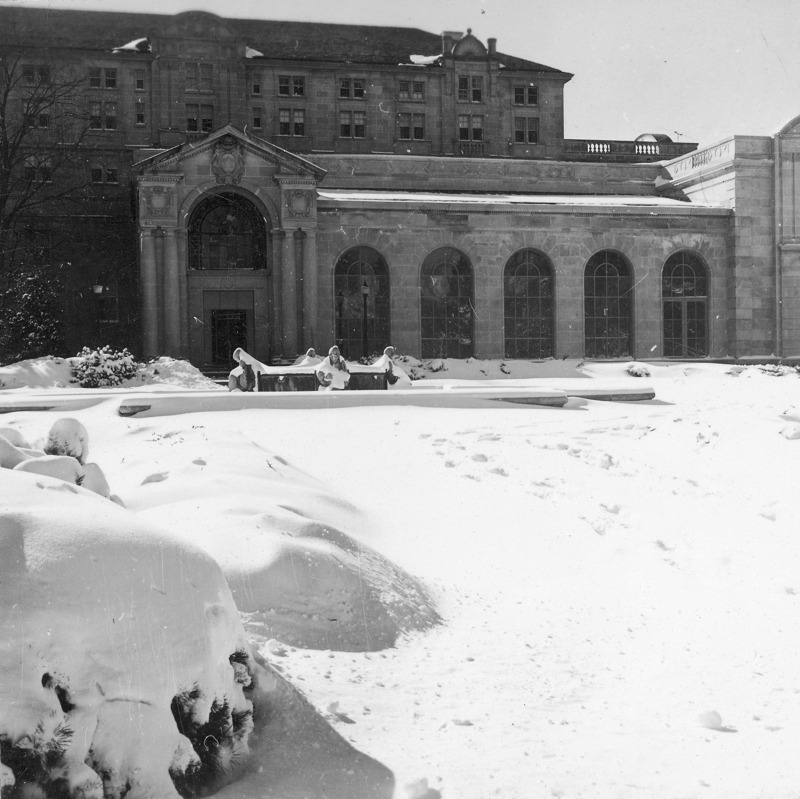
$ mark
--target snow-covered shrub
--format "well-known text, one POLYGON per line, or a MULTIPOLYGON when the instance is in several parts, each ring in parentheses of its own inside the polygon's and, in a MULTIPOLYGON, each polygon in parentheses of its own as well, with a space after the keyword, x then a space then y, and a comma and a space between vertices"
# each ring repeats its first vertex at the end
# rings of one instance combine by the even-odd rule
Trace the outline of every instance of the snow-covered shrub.
POLYGON ((78 382, 83 388, 105 387, 118 385, 135 376, 139 368, 138 364, 131 353, 126 348, 120 351, 112 349, 108 346, 93 350, 85 346, 73 361, 72 370, 73 382, 78 382))
POLYGON ((251 653, 239 615, 219 566, 208 555, 159 528, 148 526, 129 512, 73 485, 68 491, 59 480, 0 469, 0 607, 5 608, 0 617, 0 785, 20 797, 156 797, 170 799, 209 794, 233 778, 249 754, 255 695, 272 679, 251 653))
POLYGON ((630 363, 626 369, 627 373, 633 376, 638 377, 649 377, 650 373, 649 369, 645 364, 637 363, 630 363))

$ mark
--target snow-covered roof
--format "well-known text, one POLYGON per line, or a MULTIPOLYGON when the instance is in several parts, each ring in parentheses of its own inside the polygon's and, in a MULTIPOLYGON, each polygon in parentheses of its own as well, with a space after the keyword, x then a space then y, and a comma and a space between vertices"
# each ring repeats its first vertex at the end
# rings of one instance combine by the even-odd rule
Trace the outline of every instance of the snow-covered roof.
POLYGON ((317 191, 320 200, 340 203, 349 202, 365 204, 425 205, 429 206, 458 205, 479 205, 584 206, 597 208, 622 206, 631 208, 674 209, 684 210, 706 208, 725 210, 721 206, 683 201, 657 196, 622 195, 564 195, 542 194, 495 194, 416 192, 362 191, 325 189, 317 191))
POLYGON ((246 45, 245 50, 245 58, 251 58, 264 57, 263 53, 246 45))
POLYGON ((148 37, 143 37, 131 41, 119 47, 113 48, 112 52, 116 53, 119 52, 151 52, 152 50, 148 37))

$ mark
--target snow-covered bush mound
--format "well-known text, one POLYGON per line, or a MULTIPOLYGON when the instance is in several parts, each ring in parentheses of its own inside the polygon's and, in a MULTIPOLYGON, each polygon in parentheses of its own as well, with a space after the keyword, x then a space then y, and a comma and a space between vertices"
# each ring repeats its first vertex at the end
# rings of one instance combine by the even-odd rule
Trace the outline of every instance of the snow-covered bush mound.
POLYGON ((91 379, 95 387, 106 388, 114 386, 128 389, 154 385, 184 389, 212 390, 224 388, 205 376, 189 362, 168 357, 161 357, 146 363, 137 363, 132 371, 126 369, 121 381, 105 382, 108 377, 100 368, 86 367, 81 356, 70 358, 59 358, 48 356, 0 367, 0 390, 13 389, 39 388, 44 389, 81 387, 80 378, 73 375, 76 367, 80 374, 93 375, 91 379))
POLYGON ((136 375, 139 365, 127 349, 116 351, 106 346, 95 350, 85 347, 72 361, 72 372, 74 380, 84 388, 93 388, 115 386, 121 384, 136 375))
POLYGON ((176 433, 174 420, 149 420, 126 435, 117 448, 127 454, 113 474, 113 485, 128 507, 204 548, 221 565, 240 611, 248 613, 248 630, 260 637, 277 638, 297 646, 354 651, 382 649, 393 645, 403 632, 427 628, 439 618, 420 583, 369 546, 377 531, 377 523, 274 451, 257 442, 246 432, 250 420, 237 414, 237 430, 212 431, 204 427, 183 427, 176 433), (147 439, 146 457, 140 446, 143 438, 147 439))
POLYGON ((264 671, 254 663, 231 593, 217 564, 203 551, 139 520, 129 512, 86 491, 57 479, 3 469, 0 473, 0 607, 0 785, 16 782, 19 796, 112 797, 170 797, 198 795, 229 779, 247 756, 253 724, 251 693, 264 671))

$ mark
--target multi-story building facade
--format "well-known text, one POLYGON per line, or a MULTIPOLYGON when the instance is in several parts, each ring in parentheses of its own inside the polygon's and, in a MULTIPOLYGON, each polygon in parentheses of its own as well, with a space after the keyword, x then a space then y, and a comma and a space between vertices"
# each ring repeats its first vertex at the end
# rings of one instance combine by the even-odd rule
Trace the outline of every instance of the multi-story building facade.
MULTIPOLYGON (((629 142, 564 139, 564 88, 570 73, 501 53, 492 38, 484 44, 469 32, 435 34, 408 29, 229 19, 195 11, 173 16, 0 8, 2 36, 35 78, 41 65, 80 73, 87 120, 78 160, 86 176, 79 207, 64 209, 62 222, 79 236, 64 246, 74 266, 70 297, 70 343, 77 347, 98 333, 145 356, 179 355, 208 370, 228 368, 231 350, 241 345, 263 360, 293 356, 311 345, 323 349, 336 340, 351 359, 393 343, 400 351, 424 357, 712 357, 783 354, 800 347, 800 331, 795 328, 794 239, 780 241, 795 218, 793 184, 776 165, 773 140, 737 138, 706 151, 653 134, 629 142)), ((791 125, 776 138, 784 164, 796 145, 791 125)))

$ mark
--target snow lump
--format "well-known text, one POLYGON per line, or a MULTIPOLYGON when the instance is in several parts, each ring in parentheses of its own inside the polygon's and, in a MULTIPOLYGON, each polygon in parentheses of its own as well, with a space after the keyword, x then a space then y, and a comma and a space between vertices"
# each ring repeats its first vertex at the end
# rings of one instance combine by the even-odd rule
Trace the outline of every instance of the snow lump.
POLYGON ((137 519, 133 514, 79 487, 48 476, 1 469, 0 478, 0 598, 0 754, 0 783, 15 784, 20 796, 119 797, 127 795, 169 797, 203 794, 229 779, 247 758, 253 725, 252 690, 271 679, 266 670, 254 662, 232 596, 218 565, 201 550, 137 519))

